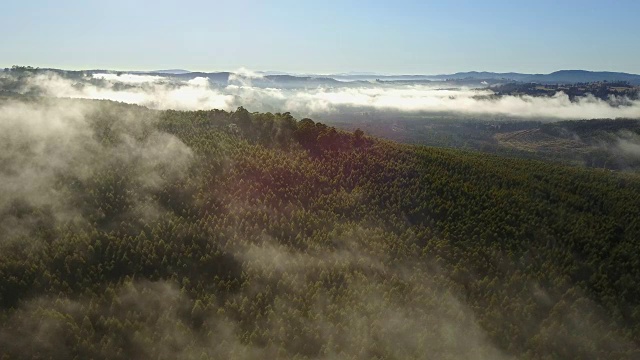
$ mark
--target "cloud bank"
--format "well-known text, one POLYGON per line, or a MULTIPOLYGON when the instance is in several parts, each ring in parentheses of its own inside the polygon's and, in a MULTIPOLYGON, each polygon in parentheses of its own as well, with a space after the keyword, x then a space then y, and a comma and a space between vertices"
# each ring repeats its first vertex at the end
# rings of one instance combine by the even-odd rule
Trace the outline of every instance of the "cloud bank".
POLYGON ((252 85, 252 80, 263 79, 261 75, 246 69, 240 69, 237 73, 231 74, 227 84, 215 84, 203 77, 186 80, 171 77, 125 74, 93 74, 87 82, 64 78, 54 73, 42 73, 29 77, 19 91, 23 93, 37 93, 45 96, 110 100, 142 105, 155 109, 195 110, 216 108, 230 111, 241 105, 253 111, 291 112, 301 117, 317 114, 363 109, 368 110, 411 112, 446 112, 473 115, 495 115, 528 118, 573 119, 614 118, 640 118, 640 100, 613 97, 605 101, 589 95, 572 101, 565 93, 559 93, 551 97, 515 96, 494 96, 492 91, 466 88, 452 89, 442 89, 427 85, 404 85, 374 84, 355 86, 279 88, 252 85))

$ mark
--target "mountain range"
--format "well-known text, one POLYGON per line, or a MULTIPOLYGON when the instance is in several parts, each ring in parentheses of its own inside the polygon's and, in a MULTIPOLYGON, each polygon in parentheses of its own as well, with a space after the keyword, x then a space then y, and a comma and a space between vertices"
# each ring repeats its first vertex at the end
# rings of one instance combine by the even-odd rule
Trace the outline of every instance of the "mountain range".
MULTIPOLYGON (((532 74, 511 72, 503 73, 481 71, 459 72, 451 74, 429 75, 418 74, 396 75, 387 75, 371 73, 348 73, 321 75, 317 74, 299 74, 265 71, 260 79, 279 83, 302 82, 309 82, 314 83, 318 82, 353 81, 435 81, 458 80, 474 80, 481 81, 485 80, 550 84, 569 84, 591 82, 627 82, 633 85, 640 85, 640 75, 620 72, 576 70, 562 70, 546 74, 532 74)), ((227 80, 230 72, 191 72, 184 70, 168 70, 166 71, 154 71, 149 73, 178 76, 184 78, 205 77, 217 80, 227 80)))
MULTIPOLYGON (((478 83, 483 82, 494 83, 513 82, 551 84, 569 84, 595 82, 626 82, 632 85, 640 86, 640 75, 621 72, 577 70, 561 70, 546 74, 533 74, 510 72, 502 73, 481 71, 459 72, 451 74, 428 75, 424 74, 402 74, 396 75, 356 72, 333 74, 300 74, 277 71, 265 71, 257 72, 257 76, 248 77, 241 74, 235 74, 237 80, 250 79, 253 85, 262 86, 279 85, 304 86, 327 85, 334 85, 340 82, 369 82, 373 81, 390 82, 436 82, 451 81, 467 83, 478 83)), ((176 69, 145 71, 120 71, 99 69, 80 71, 68 71, 56 69, 37 69, 25 67, 25 69, 40 70, 69 73, 125 73, 141 75, 159 75, 183 79, 192 79, 198 77, 206 77, 214 83, 226 84, 234 72, 194 72, 182 69, 176 69)))
POLYGON ((562 83, 599 82, 612 82, 625 81, 636 85, 640 85, 640 75, 620 72, 597 71, 599 72, 580 70, 561 70, 547 74, 502 73, 484 72, 463 72, 447 75, 439 75, 435 78, 446 79, 503 79, 522 82, 529 82, 555 84, 562 83))

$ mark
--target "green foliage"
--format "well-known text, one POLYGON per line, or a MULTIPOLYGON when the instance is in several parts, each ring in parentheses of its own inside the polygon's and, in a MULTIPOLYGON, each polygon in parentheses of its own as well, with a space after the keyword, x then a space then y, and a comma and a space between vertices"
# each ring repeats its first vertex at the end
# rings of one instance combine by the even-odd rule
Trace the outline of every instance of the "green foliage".
MULTIPOLYGON (((237 111, 155 112, 129 107, 136 119, 148 119, 136 135, 142 141, 156 130, 174 135, 192 150, 195 158, 178 178, 163 172, 161 186, 146 187, 136 166, 100 168, 85 179, 61 179, 55 189, 68 192, 78 213, 74 219, 57 219, 52 209, 23 202, 12 203, 2 214, 30 227, 0 247, 0 358, 363 358, 519 358, 532 359, 613 358, 630 359, 640 357, 640 181, 634 176, 461 151, 403 145, 366 137, 362 131, 347 133, 309 119, 297 121, 289 114, 251 113, 240 107, 237 111)), ((105 104, 108 108, 89 121, 104 147, 117 145, 131 129, 118 127, 118 104, 105 104)))

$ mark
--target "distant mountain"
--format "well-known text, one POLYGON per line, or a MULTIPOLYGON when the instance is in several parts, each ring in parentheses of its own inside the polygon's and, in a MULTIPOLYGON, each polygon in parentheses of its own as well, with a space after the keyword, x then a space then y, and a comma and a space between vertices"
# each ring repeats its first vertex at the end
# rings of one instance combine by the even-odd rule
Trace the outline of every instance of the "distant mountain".
POLYGON ((438 75, 433 77, 441 80, 448 79, 475 79, 479 80, 490 79, 500 79, 524 82, 529 82, 553 84, 564 83, 570 84, 573 83, 592 82, 605 81, 611 82, 618 81, 625 81, 635 85, 640 85, 640 75, 618 72, 597 72, 582 70, 562 70, 547 74, 532 74, 516 73, 512 72, 508 73, 480 72, 476 71, 438 75))
POLYGON ((257 71, 256 73, 263 75, 294 75, 293 73, 280 71, 257 71))
POLYGON ((159 70, 151 71, 151 73, 164 74, 183 74, 190 73, 190 71, 189 70, 179 69, 170 69, 166 70, 159 70))
POLYGON ((213 83, 221 85, 227 85, 228 81, 231 74, 230 72, 216 72, 212 73, 200 72, 187 72, 189 73, 177 74, 173 74, 173 78, 174 77, 184 80, 189 80, 200 77, 204 77, 209 79, 213 83))
POLYGON ((340 85, 341 82, 331 77, 311 76, 276 75, 268 75, 261 78, 250 79, 252 85, 262 87, 274 87, 274 86, 286 88, 303 88, 323 86, 333 86, 340 85))
POLYGON ((319 81, 332 82, 336 82, 335 78, 327 77, 305 76, 281 75, 269 75, 264 77, 275 82, 298 82, 319 81))
MULTIPOLYGON (((349 72, 334 74, 336 76, 383 76, 383 75, 378 73, 372 72, 363 72, 355 71, 351 71, 349 72)), ((333 75, 328 75, 331 76, 333 75)))
POLYGON ((504 73, 500 73, 481 71, 483 72, 474 71, 469 72, 460 72, 452 74, 444 74, 440 75, 432 76, 433 79, 444 80, 451 80, 472 79, 485 80, 492 79, 497 80, 501 79, 517 81, 526 81, 525 79, 531 76, 530 74, 516 73, 512 72, 504 73))
POLYGON ((541 74, 531 75, 523 80, 522 81, 546 83, 568 83, 591 82, 599 82, 606 81, 610 82, 625 81, 635 85, 640 85, 640 75, 618 72, 596 72, 581 70, 562 70, 547 74, 541 74))
POLYGON ((319 77, 326 77, 335 79, 341 81, 374 81, 378 80, 387 81, 403 81, 426 80, 433 80, 435 76, 429 75, 387 75, 375 74, 358 74, 354 75, 346 74, 315 75, 312 76, 319 77))
MULTIPOLYGON (((640 75, 620 72, 576 70, 561 70, 546 74, 531 74, 511 72, 502 73, 481 71, 458 72, 451 74, 430 75, 422 74, 412 74, 386 75, 364 72, 353 72, 327 75, 313 74, 293 74, 277 71, 265 71, 257 72, 262 77, 246 79, 256 86, 275 86, 282 85, 286 87, 329 86, 339 85, 354 86, 366 82, 404 83, 417 84, 431 81, 453 83, 465 85, 491 84, 511 82, 550 84, 567 84, 597 82, 618 82, 623 81, 636 86, 640 85, 640 75)), ((109 73, 125 73, 143 75, 158 75, 186 80, 201 77, 207 78, 213 83, 225 86, 233 72, 192 72, 182 69, 172 69, 149 71, 129 71, 97 70, 71 71, 41 68, 34 71, 52 71, 69 75, 78 74, 109 73)), ((243 75, 238 75, 241 79, 243 75)))

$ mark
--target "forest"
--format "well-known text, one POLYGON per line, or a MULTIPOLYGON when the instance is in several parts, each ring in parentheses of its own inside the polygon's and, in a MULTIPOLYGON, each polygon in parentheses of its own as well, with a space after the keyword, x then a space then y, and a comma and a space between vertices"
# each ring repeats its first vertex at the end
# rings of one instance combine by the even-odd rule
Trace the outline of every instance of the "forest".
POLYGON ((617 172, 465 150, 403 144, 371 136, 361 130, 345 131, 307 118, 297 119, 289 113, 210 110, 188 111, 160 110, 108 101, 11 96, 0 99, 0 359, 215 359, 219 358, 376 359, 639 359, 640 349, 640 178, 634 172, 617 172))
POLYGON ((511 95, 551 96, 560 91, 566 94, 572 99, 589 95, 603 100, 607 100, 613 97, 625 98, 627 100, 637 100, 640 96, 640 86, 635 86, 626 81, 608 81, 599 81, 551 84, 545 83, 520 83, 514 82, 493 86, 492 89, 498 96, 511 95))
POLYGON ((468 116, 452 113, 403 113, 391 111, 381 112, 343 112, 322 116, 322 120, 338 128, 350 131, 361 129, 371 135, 404 143, 478 151, 504 156, 538 160, 576 166, 604 169, 611 171, 637 172, 640 168, 640 121, 636 118, 566 120, 562 121, 545 118, 526 119, 500 116, 468 116))

